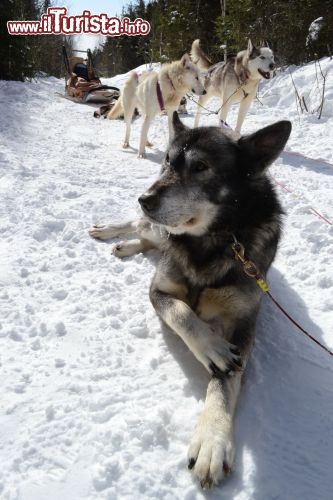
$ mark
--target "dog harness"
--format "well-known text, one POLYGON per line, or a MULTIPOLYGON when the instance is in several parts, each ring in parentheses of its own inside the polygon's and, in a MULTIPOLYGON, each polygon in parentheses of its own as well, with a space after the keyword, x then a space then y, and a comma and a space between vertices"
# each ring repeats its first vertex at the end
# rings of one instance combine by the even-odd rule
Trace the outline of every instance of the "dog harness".
POLYGON ((165 111, 165 107, 163 98, 159 81, 157 81, 156 86, 157 97, 160 108, 161 111, 165 111))
MULTIPOLYGON (((159 81, 157 79, 156 88, 157 97, 161 112, 162 111, 166 111, 166 110, 162 93, 159 81)), ((167 75, 170 85, 171 86, 174 93, 176 93, 176 90, 172 81, 169 75, 167 75)))
MULTIPOLYGON (((228 65, 233 62, 236 58, 230 58, 227 62, 221 61, 209 67, 207 71, 205 76, 209 78, 210 80, 214 74, 216 72, 222 68, 222 70, 223 74, 226 70, 227 72, 228 65)), ((239 86, 232 95, 232 96, 238 92, 238 90, 242 90, 243 94, 243 99, 245 99, 249 94, 242 87, 246 84, 249 77, 249 72, 244 68, 239 75, 236 72, 234 68, 234 70, 237 77, 238 78, 239 86)))
POLYGON ((207 69, 206 76, 209 78, 211 78, 214 72, 215 72, 221 68, 223 68, 224 67, 226 63, 223 61, 221 61, 211 66, 207 69))

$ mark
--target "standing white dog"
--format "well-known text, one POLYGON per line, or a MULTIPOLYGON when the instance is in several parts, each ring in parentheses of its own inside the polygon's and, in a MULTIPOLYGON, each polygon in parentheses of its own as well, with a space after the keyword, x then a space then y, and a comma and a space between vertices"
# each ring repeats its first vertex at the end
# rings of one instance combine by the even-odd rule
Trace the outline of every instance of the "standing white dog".
POLYGON ((248 110, 256 94, 258 88, 259 82, 262 78, 270 79, 275 66, 273 51, 267 47, 256 48, 249 39, 247 49, 239 52, 236 57, 232 57, 226 62, 220 62, 212 66, 210 61, 207 56, 200 47, 200 39, 193 42, 191 50, 191 57, 193 61, 202 70, 206 70, 205 85, 206 95, 199 98, 197 111, 195 119, 195 127, 199 125, 199 120, 202 108, 209 99, 214 96, 220 97, 221 101, 221 107, 219 113, 219 120, 224 124, 231 106, 235 101, 240 103, 239 111, 235 131, 240 133, 241 128, 248 110))
POLYGON ((117 118, 123 114, 126 125, 126 132, 123 147, 128 148, 129 144, 131 125, 133 114, 136 107, 138 108, 143 118, 143 122, 141 132, 139 150, 139 157, 144 157, 145 153, 145 146, 150 145, 147 139, 149 127, 154 117, 162 111, 166 111, 168 115, 169 131, 169 140, 171 140, 173 131, 171 124, 173 112, 177 110, 183 96, 190 91, 199 95, 205 94, 206 92, 200 78, 199 68, 191 62, 189 55, 185 54, 180 60, 169 64, 163 65, 159 72, 146 72, 139 76, 134 70, 121 91, 121 95, 116 104, 108 114, 108 119, 113 119, 117 118))

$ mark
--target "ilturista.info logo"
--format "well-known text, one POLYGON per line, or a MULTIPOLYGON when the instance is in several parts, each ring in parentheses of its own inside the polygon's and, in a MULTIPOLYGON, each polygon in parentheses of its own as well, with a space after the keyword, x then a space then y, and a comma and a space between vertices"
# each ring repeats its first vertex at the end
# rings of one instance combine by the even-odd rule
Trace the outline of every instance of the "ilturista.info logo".
POLYGON ((122 19, 115 17, 110 17, 104 13, 97 15, 91 14, 90 10, 84 10, 81 16, 67 16, 67 9, 64 7, 49 7, 46 14, 43 14, 40 21, 7 21, 8 32, 13 35, 60 34, 68 35, 85 33, 88 34, 100 34, 106 36, 114 36, 127 35, 131 36, 146 35, 150 32, 150 23, 140 18, 138 18, 133 21, 126 17, 122 19))

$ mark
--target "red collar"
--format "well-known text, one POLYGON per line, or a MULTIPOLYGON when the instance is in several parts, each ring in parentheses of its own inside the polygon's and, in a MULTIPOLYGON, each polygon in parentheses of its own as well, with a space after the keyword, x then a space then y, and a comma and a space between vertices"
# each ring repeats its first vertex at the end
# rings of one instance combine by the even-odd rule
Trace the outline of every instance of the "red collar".
POLYGON ((171 86, 174 91, 176 91, 176 90, 171 79, 169 75, 167 74, 168 79, 171 86))
POLYGON ((157 97, 160 108, 161 111, 165 111, 165 107, 163 98, 159 81, 157 81, 156 86, 157 97))
MULTIPOLYGON (((157 96, 160 108, 161 111, 165 111, 165 107, 162 93, 161 88, 159 81, 157 81, 156 86, 156 88, 157 96)), ((167 73, 167 77, 170 84, 174 92, 176 92, 176 90, 171 79, 167 73)))

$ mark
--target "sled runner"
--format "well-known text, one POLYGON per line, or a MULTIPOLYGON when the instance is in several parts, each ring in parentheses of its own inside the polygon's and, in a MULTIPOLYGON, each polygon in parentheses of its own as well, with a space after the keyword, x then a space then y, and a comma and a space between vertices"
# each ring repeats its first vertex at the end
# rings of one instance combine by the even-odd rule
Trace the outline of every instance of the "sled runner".
MULTIPOLYGON (((90 104, 107 104, 118 99, 120 93, 119 88, 102 84, 93 65, 92 55, 90 49, 86 51, 86 61, 81 57, 74 56, 69 58, 65 46, 63 46, 63 57, 65 68, 65 97, 75 102, 90 104)), ((79 51, 75 50, 75 52, 85 52, 85 51, 79 51)))

